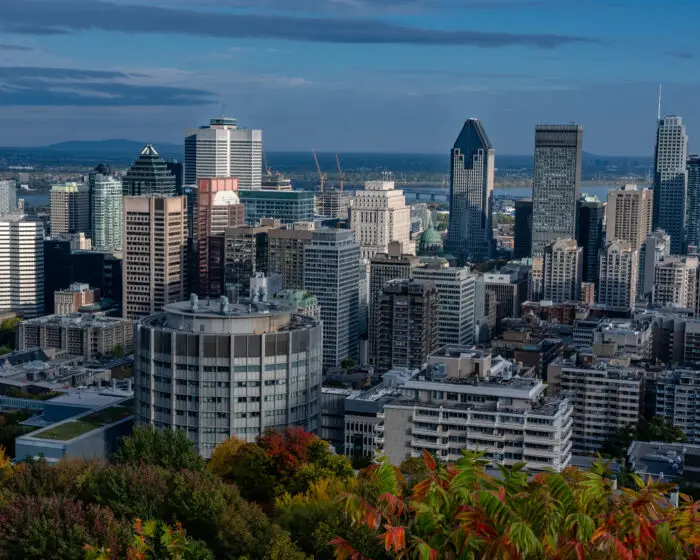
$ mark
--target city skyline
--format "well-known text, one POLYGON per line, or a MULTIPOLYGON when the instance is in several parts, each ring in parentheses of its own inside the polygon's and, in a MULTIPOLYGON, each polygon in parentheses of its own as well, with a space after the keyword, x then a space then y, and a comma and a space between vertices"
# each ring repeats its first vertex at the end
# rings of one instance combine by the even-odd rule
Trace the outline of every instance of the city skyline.
POLYGON ((609 155, 651 155, 658 82, 664 83, 663 113, 682 115, 690 131, 700 126, 700 117, 691 110, 700 88, 691 76, 699 52, 692 23, 700 10, 698 4, 645 1, 643 11, 606 0, 576 6, 550 0, 449 1, 443 0, 270 1, 217 0, 208 2, 151 0, 140 6, 131 0, 54 2, 47 0, 8 1, 0 5, 0 117, 5 125, 0 133, 0 145, 43 145, 66 140, 93 140, 124 137, 152 143, 181 143, 183 131, 224 112, 246 127, 266 130, 266 149, 277 150, 379 151, 405 153, 446 153, 455 134, 454 123, 475 116, 484 122, 498 154, 531 154, 536 124, 575 121, 586 127, 588 152, 609 155), (674 28, 657 26, 660 21, 674 20, 674 28))

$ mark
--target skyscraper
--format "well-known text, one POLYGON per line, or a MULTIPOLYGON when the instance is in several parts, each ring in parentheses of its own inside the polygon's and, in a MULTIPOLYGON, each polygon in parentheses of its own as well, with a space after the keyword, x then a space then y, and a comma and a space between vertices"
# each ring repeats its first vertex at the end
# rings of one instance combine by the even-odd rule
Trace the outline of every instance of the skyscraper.
POLYGON ((268 265, 270 274, 276 273, 281 275, 284 289, 303 290, 304 261, 305 248, 312 240, 312 229, 287 229, 275 228, 268 231, 268 265))
POLYGON ((532 226, 533 204, 532 199, 522 199, 514 201, 515 208, 514 223, 514 240, 513 259, 519 259, 531 257, 532 245, 532 226))
POLYGON ((193 184, 201 178, 237 177, 240 190, 261 189, 262 159, 262 130, 240 128, 233 118, 222 117, 211 119, 209 126, 188 130, 185 134, 185 184, 193 184))
POLYGON ((142 149, 138 158, 129 169, 123 179, 123 196, 151 195, 176 196, 176 180, 170 171, 166 162, 162 160, 153 145, 149 144, 142 149))
POLYGON ((251 226, 257 226, 263 218, 277 219, 283 224, 291 224, 297 222, 311 222, 314 218, 314 193, 304 191, 274 191, 252 190, 239 190, 239 198, 245 207, 246 223, 251 226))
POLYGON ((606 238, 611 241, 616 239, 629 242, 634 250, 638 250, 645 241, 651 230, 653 209, 653 192, 648 189, 640 189, 635 185, 625 185, 620 189, 608 191, 608 196, 606 224, 606 238))
POLYGON ((344 358, 356 359, 358 355, 359 267, 360 249, 354 238, 353 232, 349 230, 329 229, 324 228, 313 232, 311 243, 305 247, 304 275, 304 287, 318 298, 323 326, 323 362, 324 368, 338 367, 344 358))
POLYGON ((606 247, 600 251, 600 257, 597 303, 612 309, 627 311, 633 308, 636 298, 638 275, 638 252, 628 241, 613 240, 606 242, 606 247))
POLYGON ((122 194, 122 183, 120 179, 114 176, 109 167, 101 165, 89 173, 88 185, 90 201, 90 216, 91 224, 90 231, 93 247, 98 250, 119 250, 122 246, 122 223, 123 217, 122 194))
POLYGON ((556 304, 579 300, 582 274, 582 248, 578 247, 574 239, 560 239, 545 248, 544 257, 543 280, 543 296, 545 300, 549 300, 556 304))
POLYGON ((0 180, 0 215, 16 212, 17 207, 16 190, 15 180, 0 180))
POLYGON ((492 212, 495 154, 493 147, 480 120, 471 118, 466 121, 453 147, 451 154, 450 185, 450 208, 446 250, 470 261, 478 261, 487 260, 492 255, 493 247, 492 212))
POLYGON ((186 253, 187 241, 186 232, 187 214, 185 197, 168 197, 161 195, 151 196, 129 196, 124 198, 123 259, 124 272, 123 277, 123 316, 132 319, 144 317, 161 311, 166 304, 184 300, 186 295, 186 253))
POLYGON ((89 194, 88 189, 85 185, 77 183, 67 183, 53 186, 50 194, 51 226, 51 236, 67 233, 84 233, 89 236, 90 230, 89 201, 89 194))
POLYGON ((376 309, 378 329, 377 368, 381 371, 387 371, 396 368, 420 368, 427 360, 427 356, 439 348, 437 316, 438 296, 434 284, 425 281, 405 279, 398 279, 387 282, 378 295, 376 309))
POLYGON ((393 181, 383 181, 366 181, 364 191, 357 191, 354 205, 351 214, 351 227, 361 248, 362 258, 371 259, 376 253, 387 253, 389 244, 393 241, 401 242, 403 252, 409 254, 415 254, 415 248, 410 239, 411 220, 410 215, 410 209, 407 205, 402 190, 397 190, 393 181))
POLYGON ((603 225, 605 214, 605 204, 594 196, 582 195, 578 203, 578 233, 577 242, 583 251, 582 276, 584 282, 596 282, 598 273, 599 253, 603 243, 603 225))
POLYGON ((686 130, 680 116, 666 116, 658 122, 656 143, 654 184, 653 195, 653 229, 661 228, 671 236, 671 253, 676 254, 683 254, 685 247, 685 223, 688 181, 687 159, 688 141, 686 130))
POLYGON ((532 257, 541 257, 546 246, 559 239, 575 239, 577 230, 577 211, 576 206, 580 191, 583 128, 579 125, 540 125, 536 127, 533 196, 532 257))
POLYGON ((44 313, 44 228, 42 222, 29 220, 18 214, 9 214, 0 218, 0 310, 12 311, 25 318, 41 317, 44 313))
POLYGON ((689 256, 685 257, 673 255, 656 262, 652 303, 658 306, 695 310, 698 301, 697 296, 697 288, 699 259, 695 256, 689 256))
POLYGON ((655 271, 656 263, 663 260, 670 255, 670 237, 662 230, 656 230, 647 236, 647 238, 640 248, 639 255, 639 278, 637 288, 637 295, 639 299, 650 301, 652 297, 654 287, 655 271))
MULTIPOLYGON (((209 283, 210 254, 209 256, 210 237, 223 235, 227 228, 233 228, 245 225, 245 216, 244 207, 240 204, 237 192, 237 180, 233 178, 203 178, 198 180, 198 195, 196 224, 198 229, 197 233, 199 273, 199 295, 206 297, 217 297, 223 295, 221 277, 215 282, 209 283)), ((220 248, 222 252, 224 244, 220 243, 220 248)))
POLYGON ((687 198, 686 223, 686 237, 687 245, 696 247, 700 246, 700 155, 693 155, 688 158, 687 163, 687 173, 688 177, 687 198))

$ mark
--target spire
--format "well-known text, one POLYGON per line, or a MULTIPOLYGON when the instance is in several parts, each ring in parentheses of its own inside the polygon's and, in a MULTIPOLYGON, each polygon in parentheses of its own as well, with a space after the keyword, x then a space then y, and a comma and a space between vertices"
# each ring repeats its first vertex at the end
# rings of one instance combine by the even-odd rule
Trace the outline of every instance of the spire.
POLYGON ((662 91, 662 86, 659 82, 658 99, 657 122, 661 120, 661 111, 662 91))

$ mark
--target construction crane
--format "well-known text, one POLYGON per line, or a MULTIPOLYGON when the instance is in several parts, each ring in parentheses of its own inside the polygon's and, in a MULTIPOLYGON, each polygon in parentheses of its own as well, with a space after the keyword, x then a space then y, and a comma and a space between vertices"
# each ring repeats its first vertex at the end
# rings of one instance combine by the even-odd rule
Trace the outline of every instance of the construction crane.
POLYGON ((262 152, 264 168, 265 168, 265 173, 267 176, 271 176, 271 170, 269 166, 267 158, 266 153, 263 146, 262 152))
POLYGON ((324 191, 324 186, 327 175, 321 171, 321 169, 315 150, 312 150, 312 152, 317 169, 320 179, 320 192, 323 193, 324 191))
POLYGON ((340 180, 340 192, 343 192, 344 186, 344 182, 345 176, 341 168, 341 167, 338 154, 336 152, 336 159, 340 180))

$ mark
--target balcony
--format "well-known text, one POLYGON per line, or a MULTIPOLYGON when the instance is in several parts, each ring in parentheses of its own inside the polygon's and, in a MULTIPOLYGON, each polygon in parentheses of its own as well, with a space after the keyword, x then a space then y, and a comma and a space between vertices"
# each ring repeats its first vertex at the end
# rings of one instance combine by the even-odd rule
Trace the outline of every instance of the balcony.
POLYGON ((375 424, 374 427, 374 431, 377 432, 383 433, 384 431, 384 424, 375 424))
POLYGON ((431 436, 436 437, 439 433, 438 429, 418 428, 420 427, 413 426, 410 431, 412 435, 420 435, 431 436))
POLYGON ((383 447, 385 441, 383 437, 375 437, 373 441, 374 441, 374 445, 378 447, 383 447))
POLYGON ((533 457, 541 457, 546 459, 550 459, 554 457, 557 453, 552 449, 539 449, 528 446, 527 445, 524 449, 523 453, 533 457))
POLYGON ((538 436, 530 435, 526 432, 523 439, 525 444, 531 443, 542 444, 548 444, 552 445, 556 442, 558 438, 555 438, 551 436, 544 436, 546 435, 538 436))
POLYGON ((411 447, 415 449, 424 449, 447 450, 449 447, 449 443, 440 443, 438 439, 438 441, 433 441, 418 439, 411 439, 411 447))

